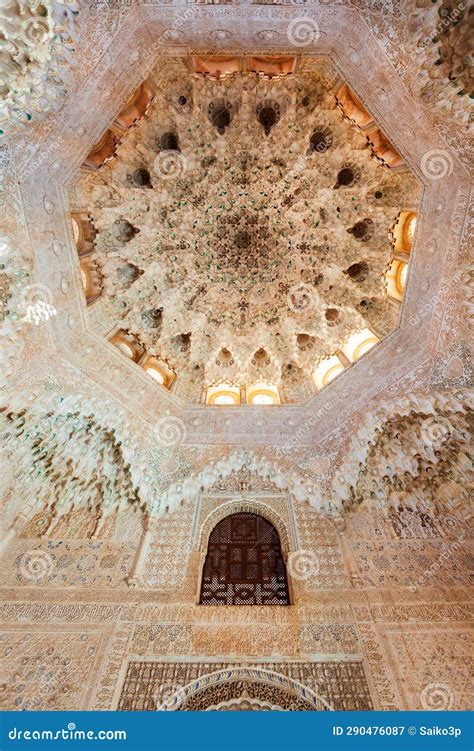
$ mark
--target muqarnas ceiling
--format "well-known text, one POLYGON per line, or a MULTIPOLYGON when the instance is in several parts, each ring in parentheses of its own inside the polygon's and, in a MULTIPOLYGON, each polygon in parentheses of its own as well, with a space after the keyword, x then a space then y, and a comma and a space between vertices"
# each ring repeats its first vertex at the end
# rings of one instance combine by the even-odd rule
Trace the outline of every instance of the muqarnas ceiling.
POLYGON ((190 401, 200 401, 205 388, 225 383, 240 387, 260 381, 277 385, 282 401, 298 401, 315 391, 313 376, 319 363, 338 353, 345 365, 344 349, 350 337, 369 329, 377 342, 397 327, 400 307, 387 296, 387 276, 393 263, 393 229, 403 211, 416 211, 420 187, 405 165, 393 169, 379 156, 385 148, 380 130, 368 134, 346 115, 336 94, 343 82, 326 59, 316 62, 301 61, 295 74, 275 78, 239 73, 224 79, 195 75, 185 61, 175 60, 148 79, 154 95, 145 117, 114 146, 114 155, 97 170, 81 175, 71 197, 71 211, 86 217, 91 239, 84 286, 90 285, 92 276, 97 294, 91 296, 90 322, 137 362, 160 362, 158 381, 166 387, 179 382, 179 395, 190 401))

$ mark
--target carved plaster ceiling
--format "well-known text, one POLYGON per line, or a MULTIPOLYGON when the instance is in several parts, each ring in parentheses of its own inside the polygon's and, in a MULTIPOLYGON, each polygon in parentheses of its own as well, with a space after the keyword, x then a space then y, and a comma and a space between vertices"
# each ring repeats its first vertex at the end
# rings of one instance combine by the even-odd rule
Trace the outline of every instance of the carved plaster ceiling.
POLYGON ((387 297, 385 275, 390 264, 392 241, 390 233, 402 209, 416 210, 419 186, 407 169, 396 174, 374 158, 365 136, 344 120, 333 90, 340 75, 326 59, 302 61, 297 74, 276 80, 240 73, 228 81, 194 77, 183 60, 170 63, 164 76, 160 74, 155 101, 143 121, 123 137, 115 156, 96 173, 82 176, 72 195, 73 210, 87 212, 95 232, 94 257, 102 275, 103 294, 91 310, 91 320, 100 333, 120 330, 134 337, 145 352, 162 360, 185 384, 190 397, 199 397, 204 387, 224 382, 239 386, 261 380, 279 385, 284 401, 291 400, 291 384, 304 382, 310 394, 311 377, 319 361, 341 350, 350 336, 369 328, 380 340, 397 326, 399 310, 387 297))
MULTIPOLYGON (((298 502, 307 502, 314 508, 330 515, 363 503, 371 509, 396 510, 399 506, 424 510, 431 506, 467 508, 472 480, 472 449, 470 445, 473 399, 467 389, 455 393, 412 394, 394 403, 381 403, 376 411, 368 416, 332 463, 336 471, 332 482, 327 485, 328 457, 295 456, 295 452, 272 452, 269 456, 242 451, 207 458, 203 471, 198 471, 191 456, 185 457, 174 447, 157 451, 138 437, 129 438, 130 427, 122 415, 110 415, 110 409, 93 401, 83 410, 79 398, 66 400, 58 407, 43 408, 19 405, 0 414, 0 424, 7 462, 14 477, 15 494, 20 499, 24 510, 37 511, 45 524, 56 523, 61 517, 88 514, 87 522, 93 531, 117 512, 145 510, 154 517, 176 510, 184 503, 195 503, 202 492, 223 492, 228 487, 233 494, 259 491, 288 492, 298 502)), ((6 471, 3 478, 6 487, 13 479, 6 471)))
MULTIPOLYGON (((98 14, 94 7, 78 2, 77 32, 79 40, 66 62, 71 81, 53 113, 36 112, 28 125, 14 132, 1 151, 3 230, 0 240, 4 325, 3 359, 6 385, 1 399, 10 405, 12 391, 31 402, 49 395, 55 403, 70 393, 107 406, 108 414, 100 423, 103 429, 122 405, 134 419, 127 429, 136 436, 168 421, 179 426, 177 438, 166 445, 193 451, 196 446, 233 451, 247 446, 321 453, 340 445, 380 400, 395 401, 404 393, 466 387, 471 371, 467 343, 472 294, 468 273, 469 236, 467 222, 469 198, 468 154, 465 129, 468 117, 468 95, 451 86, 449 76, 466 81, 465 31, 454 24, 440 28, 440 5, 400 9, 396 1, 381 5, 359 8, 355 2, 314 5, 207 4, 153 4, 102 3, 98 14), (281 296, 271 302, 290 325, 279 339, 267 323, 263 342, 241 328, 235 286, 227 293, 237 317, 219 329, 208 316, 210 298, 201 293, 193 313, 194 339, 184 319, 166 321, 166 311, 183 304, 191 270, 182 264, 187 248, 175 252, 188 276, 179 287, 172 277, 178 270, 166 248, 159 261, 175 288, 160 313, 151 315, 151 326, 140 316, 156 298, 145 285, 151 267, 119 288, 116 271, 127 260, 117 242, 115 261, 100 249, 97 254, 104 266, 104 297, 87 308, 81 283, 80 266, 69 215, 75 204, 71 187, 85 159, 137 86, 160 70, 162 110, 123 134, 114 162, 105 163, 99 178, 112 175, 120 206, 128 206, 133 195, 145 194, 154 213, 160 181, 154 161, 146 161, 153 189, 125 187, 120 181, 136 163, 127 149, 149 132, 177 129, 179 153, 190 160, 186 168, 202 175, 210 206, 215 204, 219 185, 207 184, 237 146, 229 136, 247 123, 254 137, 247 150, 262 168, 277 143, 289 163, 288 138, 282 138, 289 114, 296 115, 294 90, 308 65, 314 81, 329 57, 342 79, 352 87, 424 187, 409 275, 397 326, 368 356, 348 365, 341 376, 316 395, 299 386, 292 392, 280 369, 293 360, 293 371, 306 385, 311 368, 327 343, 337 347, 341 322, 329 327, 327 318, 302 346, 315 339, 315 352, 294 350, 295 321, 306 327, 305 311, 291 311, 281 296), (208 110, 194 107, 195 88, 216 102, 222 83, 190 78, 180 61, 183 55, 227 53, 231 55, 301 55, 302 63, 294 78, 271 82, 235 79, 224 82, 226 91, 236 92, 234 113, 222 136, 210 122, 208 110), (217 380, 217 357, 233 336, 235 372, 255 373, 250 355, 264 348, 263 363, 291 403, 275 409, 210 409, 201 402, 200 384, 217 380), (116 323, 131 325, 178 373, 175 391, 161 387, 106 340, 116 323), (166 74, 188 77, 191 122, 213 136, 205 141, 206 155, 217 161, 201 168, 179 104, 171 105, 172 82, 166 74), (260 103, 254 93, 264 89, 284 92, 278 120, 266 136, 256 117, 246 117, 260 103), (49 307, 37 326, 25 317, 25 304, 38 300, 49 307), (317 39, 290 36, 296 19, 320 31, 317 39), (451 55, 444 65, 436 65, 437 34, 451 55), (218 351, 209 346, 196 324, 201 315, 218 351), (127 305, 117 316, 116 301, 121 299, 127 305), (132 305, 134 292, 141 291, 142 301, 132 305), (458 71, 454 59, 457 54, 463 64, 458 71)), ((361 175, 354 198, 365 198, 371 171, 384 174, 394 188, 402 179, 370 161, 367 148, 356 149, 360 138, 328 104, 328 92, 322 87, 323 126, 333 129, 334 143, 325 152, 307 155, 309 114, 301 108, 296 160, 303 154, 303 166, 294 183, 313 182, 318 201, 336 183, 322 180, 334 168, 340 133, 348 140, 350 160, 360 157, 361 175)), ((237 261, 241 282, 249 285, 257 258, 254 237, 244 226, 249 213, 237 215, 236 231, 217 223, 213 234, 233 242, 224 262, 215 247, 212 262, 223 266, 219 273, 233 274, 237 261)), ((313 284, 323 309, 343 307, 349 323, 363 319, 383 337, 383 315, 357 311, 354 285, 343 275, 333 290, 313 284)), ((344 231, 353 226, 346 187, 334 192, 351 221, 337 222, 330 210, 326 219, 328 243, 336 255, 343 246, 357 249, 357 263, 367 251, 378 270, 382 268, 374 238, 362 243, 344 231)), ((143 239, 150 232, 154 243, 163 242, 163 228, 145 221, 124 249, 151 253, 143 239)), ((97 214, 99 242, 115 224, 113 200, 99 208, 90 203, 80 208, 97 214)), ((162 179, 163 193, 179 199, 187 178, 185 170, 175 181, 162 179)), ((281 223, 288 226, 300 199, 282 213, 281 223)), ((254 234, 268 231, 267 214, 262 211, 254 234)), ((190 235, 190 218, 185 210, 178 232, 190 235)), ((261 303, 254 294, 251 314, 245 311, 248 328, 261 303)), ((374 226, 381 240, 385 238, 380 212, 374 226)), ((315 228, 314 246, 323 246, 321 225, 315 228)), ((328 274, 329 260, 314 256, 328 274)), ((11 81, 17 86, 19 72, 11 68, 11 81)), ((277 255, 282 237, 268 251, 277 255)), ((224 316, 221 292, 220 306, 211 310, 224 316)), ((265 94, 264 101, 278 102, 278 97, 265 94)), ((209 283, 206 266, 198 274, 209 283)), ((281 183, 268 185, 272 196, 281 183)), ((142 161, 152 155, 136 151, 142 161)), ((335 267, 347 269, 341 257, 335 267)), ((364 284, 376 284, 369 273, 364 284)), ((473 15, 463 11, 463 24, 473 15)), ((311 216, 306 206, 299 216, 311 216)))
POLYGON ((3 0, 0 9, 0 61, 1 67, 0 90, 1 94, 0 111, 0 137, 11 132, 46 112, 61 109, 61 99, 67 90, 68 76, 68 67, 77 39, 77 22, 78 8, 75 2, 68 3, 46 0, 3 0))

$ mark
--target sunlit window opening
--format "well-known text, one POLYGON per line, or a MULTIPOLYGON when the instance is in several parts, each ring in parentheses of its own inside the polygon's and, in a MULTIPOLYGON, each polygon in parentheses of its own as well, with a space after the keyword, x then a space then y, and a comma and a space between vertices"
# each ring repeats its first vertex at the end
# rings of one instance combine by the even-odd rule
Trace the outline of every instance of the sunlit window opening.
POLYGON ((157 369, 153 367, 146 367, 145 370, 152 378, 162 385, 164 384, 164 378, 161 372, 157 369))
POLYGON ((391 229, 391 233, 393 241, 393 249, 394 253, 410 254, 413 246, 417 221, 417 217, 416 212, 408 211, 402 211, 399 215, 395 224, 391 229))
POLYGON ((316 386, 320 390, 326 386, 344 370, 344 366, 340 359, 337 355, 334 355, 321 361, 316 368, 313 374, 313 376, 316 386))
POLYGON ((213 57, 196 55, 191 57, 191 62, 193 70, 195 74, 208 76, 211 78, 222 79, 239 72, 240 66, 239 56, 219 55, 213 57))
POLYGON ((404 236, 405 246, 409 251, 412 248, 414 240, 415 232, 417 221, 416 215, 413 211, 408 217, 405 222, 404 227, 404 236))
POLYGON ((247 59, 247 67, 250 72, 272 79, 292 74, 295 70, 297 62, 297 58, 293 56, 260 57, 254 56, 247 59))
POLYGON ((247 387, 247 403, 250 405, 265 405, 280 404, 280 399, 278 387, 272 384, 261 383, 257 383, 247 387))
POLYGON ((110 337, 111 343, 128 358, 138 363, 144 353, 144 349, 136 339, 134 336, 123 330, 119 330, 110 337))
POLYGON ((170 388, 175 379, 175 374, 166 363, 151 355, 145 355, 139 362, 140 366, 144 369, 146 373, 158 383, 166 388, 170 388))
POLYGON ((336 94, 336 102, 346 118, 354 124, 363 129, 373 123, 373 117, 365 108, 357 95, 350 88, 347 84, 343 84, 336 94))
POLYGON ((94 251, 94 245, 93 241, 96 234, 89 217, 86 212, 75 212, 71 214, 71 225, 74 239, 79 257, 92 254, 94 251))
POLYGON ((406 281, 408 268, 408 263, 401 262, 397 270, 397 274, 396 279, 397 289, 403 294, 406 285, 406 281))
POLYGON ((358 359, 380 341, 379 338, 369 329, 367 328, 350 336, 345 344, 342 348, 342 351, 347 358, 352 362, 358 359))
POLYGON ((76 245, 79 249, 81 237, 81 229, 79 220, 74 217, 71 218, 72 222, 73 234, 76 245))
POLYGON ((87 296, 88 289, 90 285, 90 280, 87 273, 85 269, 81 266, 80 272, 81 274, 81 279, 83 288, 86 295, 87 296))
POLYGON ((387 168, 394 169, 403 167, 404 163, 404 159, 398 152, 386 136, 379 128, 376 128, 367 134, 367 140, 369 148, 375 159, 387 168))
POLYGON ((205 76, 212 79, 221 80, 242 73, 249 72, 271 80, 294 74, 297 64, 297 56, 253 56, 221 55, 209 56, 193 55, 190 59, 192 70, 196 76, 205 76))
POLYGON ((206 403, 210 405, 231 406, 240 404, 240 390, 238 387, 226 384, 222 384, 218 386, 209 387, 207 391, 206 403))
POLYGON ((394 259, 391 264, 388 271, 387 270, 385 281, 387 294, 391 297, 399 301, 403 299, 406 284, 408 269, 408 263, 397 259, 394 259))
POLYGON ((120 351, 128 357, 132 359, 134 358, 134 351, 133 347, 124 341, 118 341, 114 344, 120 351))

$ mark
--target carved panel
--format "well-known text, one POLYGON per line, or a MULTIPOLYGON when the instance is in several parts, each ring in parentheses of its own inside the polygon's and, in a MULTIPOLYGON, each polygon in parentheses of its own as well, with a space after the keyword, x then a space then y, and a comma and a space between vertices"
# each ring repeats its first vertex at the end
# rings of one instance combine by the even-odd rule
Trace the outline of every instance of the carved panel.
POLYGON ((136 544, 132 543, 113 544, 107 541, 74 540, 66 541, 54 541, 36 540, 33 547, 30 541, 18 539, 11 544, 4 558, 5 564, 1 569, 0 578, 3 584, 14 584, 21 587, 30 586, 75 587, 104 586, 125 587, 125 579, 131 567, 136 544))
POLYGON ((280 709, 303 710, 307 709, 368 710, 374 708, 362 663, 353 661, 297 663, 287 662, 252 663, 198 662, 156 662, 147 660, 142 662, 132 661, 128 664, 118 706, 119 710, 154 710, 161 708, 193 710, 207 709, 224 701, 243 697, 276 705, 280 709), (282 693, 275 691, 275 676, 282 693))
POLYGON ((185 586, 187 565, 190 551, 190 540, 193 510, 189 505, 158 520, 154 526, 152 538, 147 555, 143 579, 143 584, 156 590, 176 592, 185 586))
POLYGON ((403 700, 404 708, 417 710, 426 709, 468 710, 473 708, 474 687, 470 667, 472 652, 472 627, 459 627, 453 624, 440 625, 428 624, 417 629, 412 627, 387 628, 384 634, 387 645, 391 668, 398 679, 403 700))
POLYGON ((90 681, 97 666, 97 659, 101 646, 101 630, 85 627, 79 631, 59 626, 41 629, 36 626, 4 630, 2 637, 3 684, 0 691, 0 708, 12 710, 66 710, 72 708, 85 709, 87 705, 87 696, 90 691, 90 681))

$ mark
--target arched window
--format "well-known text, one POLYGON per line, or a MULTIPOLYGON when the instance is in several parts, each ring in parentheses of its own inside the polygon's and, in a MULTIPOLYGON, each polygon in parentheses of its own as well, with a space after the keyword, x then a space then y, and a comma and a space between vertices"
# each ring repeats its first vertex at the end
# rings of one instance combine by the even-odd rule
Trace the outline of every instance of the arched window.
POLYGON ((236 405, 240 403, 240 389, 236 386, 226 384, 222 384, 218 386, 209 387, 207 393, 207 399, 206 397, 207 404, 220 405, 236 405))
POLYGON ((281 550, 279 535, 273 525, 262 517, 252 513, 235 513, 225 518, 218 523, 210 534, 206 559, 204 565, 201 585, 200 604, 215 605, 290 605, 286 569, 281 550))

